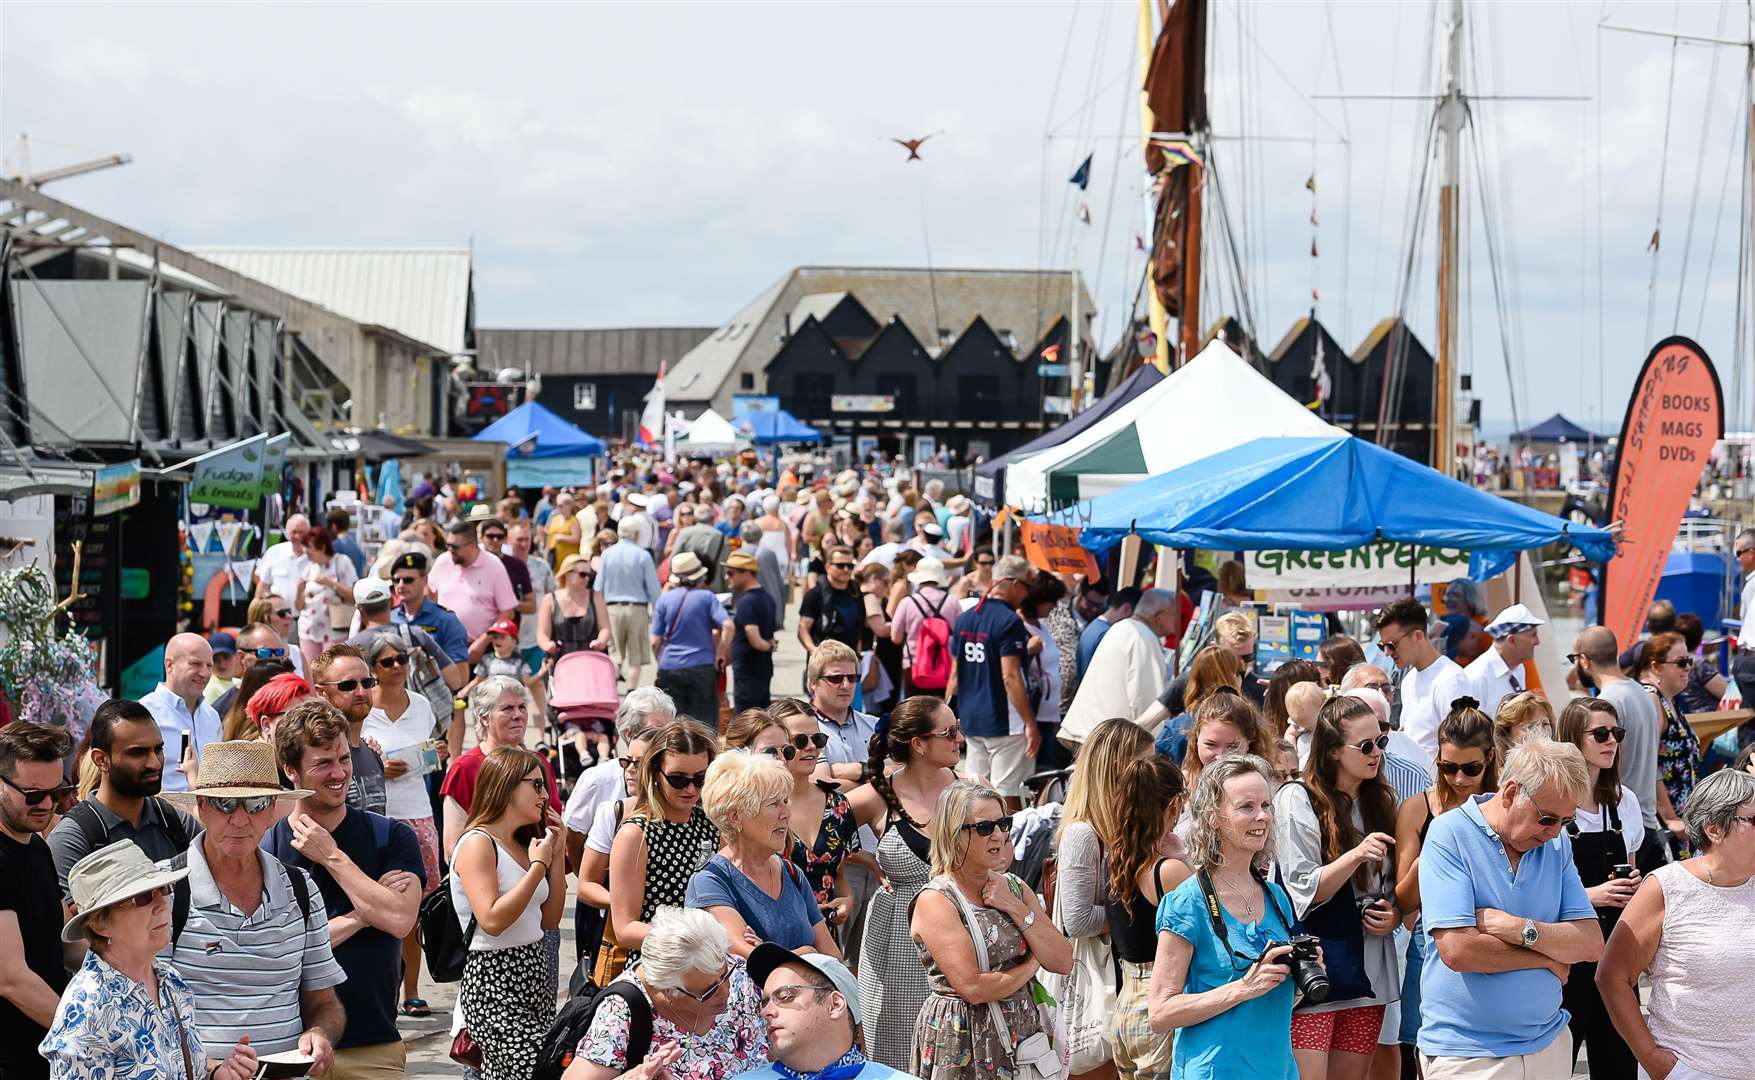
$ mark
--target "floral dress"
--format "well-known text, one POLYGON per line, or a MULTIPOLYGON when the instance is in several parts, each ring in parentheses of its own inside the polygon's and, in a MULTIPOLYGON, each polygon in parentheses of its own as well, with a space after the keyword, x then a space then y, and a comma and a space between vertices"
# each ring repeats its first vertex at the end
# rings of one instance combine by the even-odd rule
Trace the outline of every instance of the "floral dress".
MULTIPOLYGON (((1654 692, 1654 697, 1664 718, 1658 753, 1660 780, 1664 785, 1675 813, 1680 816, 1695 785, 1701 754, 1699 741, 1692 727, 1682 715, 1674 702, 1654 692)), ((1676 841, 1685 846, 1686 840, 1676 841)))
POLYGON ((814 844, 808 849, 800 838, 794 837, 790 861, 802 871, 813 889, 818 905, 826 905, 834 899, 838 870, 847 856, 861 850, 858 829, 849 800, 833 784, 818 781, 826 796, 822 819, 814 844))
MULTIPOLYGON (((729 999, 708 1033, 699 1034, 679 1028, 653 1009, 651 1047, 674 1041, 681 1049, 681 1056, 665 1070, 673 1080, 723 1080, 767 1064, 767 1025, 761 1014, 759 991, 749 976, 743 959, 730 957, 729 999)), ((620 1074, 630 1068, 627 1059, 630 1020, 628 1004, 623 998, 610 994, 598 1006, 587 1031, 577 1048, 577 1057, 620 1074)), ((623 973, 617 981, 633 983, 651 1000, 634 967, 623 973)))
MULTIPOLYGON (((1042 1029, 1028 984, 999 1003, 1013 1043, 1006 1045, 987 1005, 972 1005, 960 998, 925 945, 915 941, 931 989, 915 1023, 912 1056, 907 1072, 924 1080, 1012 1080, 1016 1075, 1014 1047, 1042 1029)), ((1026 961, 1030 954, 1022 933, 1010 917, 993 908, 971 903, 975 924, 985 941, 990 970, 1006 970, 1026 961)), ((931 880, 924 888, 944 894, 955 905, 959 904, 955 884, 946 877, 931 880)))
POLYGON ((145 985, 119 972, 91 950, 63 993, 51 1028, 37 1049, 48 1062, 51 1080, 185 1080, 185 1059, 197 1077, 206 1072, 203 1046, 196 1027, 192 994, 181 976, 164 961, 153 961, 159 989, 157 1002, 148 996, 145 985))
POLYGON ((351 599, 351 589, 358 576, 348 555, 335 553, 327 566, 311 563, 304 572, 305 586, 298 633, 301 639, 324 646, 341 643, 348 636, 348 626, 334 626, 331 605, 347 604, 351 599), (327 586, 317 584, 315 579, 320 576, 333 578, 347 595, 345 598, 327 586))

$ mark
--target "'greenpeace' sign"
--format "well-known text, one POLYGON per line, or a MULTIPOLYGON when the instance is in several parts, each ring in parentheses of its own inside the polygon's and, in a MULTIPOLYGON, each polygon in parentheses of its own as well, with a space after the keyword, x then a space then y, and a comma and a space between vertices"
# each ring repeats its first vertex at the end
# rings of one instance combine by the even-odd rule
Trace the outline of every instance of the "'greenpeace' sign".
POLYGON ((1342 551, 1317 551, 1270 549, 1245 552, 1246 580, 1252 590, 1360 588, 1388 586, 1407 586, 1411 581, 1423 584, 1445 583, 1468 575, 1470 555, 1467 551, 1381 541, 1342 551))

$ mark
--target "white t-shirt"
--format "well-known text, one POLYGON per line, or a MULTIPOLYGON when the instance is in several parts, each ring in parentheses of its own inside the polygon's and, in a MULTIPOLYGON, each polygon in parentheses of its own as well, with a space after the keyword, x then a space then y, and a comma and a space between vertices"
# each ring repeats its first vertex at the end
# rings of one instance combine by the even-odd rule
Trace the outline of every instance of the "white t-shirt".
POLYGON ((563 822, 572 831, 588 835, 599 805, 625 795, 625 775, 618 761, 611 758, 589 768, 579 777, 563 811, 563 822))
MULTIPOLYGON (((1645 829, 1640 802, 1631 787, 1624 784, 1621 790, 1621 798, 1617 807, 1624 842, 1629 855, 1626 861, 1631 862, 1643 843, 1645 829)), ((1589 810, 1581 805, 1576 810, 1575 824, 1580 833, 1602 832, 1605 828, 1604 817, 1594 802, 1589 810)))
MULTIPOLYGON (((430 703, 423 696, 410 692, 408 705, 397 719, 392 722, 382 708, 373 708, 363 722, 362 735, 377 741, 385 756, 433 738, 436 722, 430 703)), ((433 817, 425 776, 410 772, 394 778, 385 778, 386 816, 405 821, 433 817)))
POLYGON ((1410 667, 1402 679, 1400 691, 1401 700, 1400 729, 1417 743, 1423 753, 1421 761, 1430 773, 1438 751, 1437 728, 1449 710, 1450 701, 1457 696, 1444 688, 1459 689, 1464 685, 1464 669, 1453 660, 1440 654, 1435 661, 1422 671, 1410 667))
POLYGON ((291 605, 295 599, 296 587, 305 577, 305 572, 311 561, 303 552, 295 553, 291 541, 283 541, 269 547, 259 560, 255 569, 255 576, 268 583, 270 590, 291 605))
POLYGON ((586 848, 607 855, 611 853, 614 837, 618 827, 616 813, 620 799, 611 799, 603 802, 598 806, 587 835, 586 848))

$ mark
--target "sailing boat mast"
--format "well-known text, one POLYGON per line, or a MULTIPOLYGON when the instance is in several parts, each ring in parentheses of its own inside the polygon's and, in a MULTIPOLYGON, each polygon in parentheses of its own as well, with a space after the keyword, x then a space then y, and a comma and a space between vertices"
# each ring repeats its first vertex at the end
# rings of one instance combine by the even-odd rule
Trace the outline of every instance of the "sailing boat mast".
POLYGON ((1210 130, 1205 81, 1207 0, 1140 0, 1140 44, 1146 60, 1141 107, 1147 170, 1154 178, 1156 203, 1148 268, 1151 298, 1150 319, 1158 344, 1156 363, 1162 372, 1188 361, 1199 351, 1201 328, 1199 306, 1202 251, 1202 191, 1206 178, 1206 133, 1210 130), (1180 333, 1173 349, 1167 335, 1167 319, 1170 315, 1178 319, 1180 333), (1154 6, 1162 22, 1154 42, 1150 33, 1154 6))
POLYGON ((1462 0, 1451 0, 1447 26, 1446 87, 1439 104, 1439 125, 1443 140, 1443 178, 1439 202, 1440 247, 1438 277, 1438 342, 1432 465, 1447 475, 1455 475, 1456 426, 1455 411, 1458 357, 1458 285, 1459 251, 1458 228, 1461 135, 1467 111, 1459 84, 1464 26, 1462 0))

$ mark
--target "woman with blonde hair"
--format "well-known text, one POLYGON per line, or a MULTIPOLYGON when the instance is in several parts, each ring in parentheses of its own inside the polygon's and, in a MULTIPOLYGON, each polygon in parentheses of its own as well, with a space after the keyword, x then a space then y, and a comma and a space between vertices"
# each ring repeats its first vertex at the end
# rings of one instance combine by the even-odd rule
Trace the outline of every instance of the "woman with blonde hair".
POLYGON ((840 958, 810 884, 789 859, 792 838, 789 826, 793 779, 779 759, 746 748, 723 753, 709 765, 702 793, 703 808, 720 832, 725 843, 691 876, 686 895, 687 907, 707 910, 727 931, 734 954, 747 958, 757 941, 773 942, 789 950, 818 952, 840 958))
MULTIPOLYGON (((1212 644, 1198 652, 1188 667, 1182 701, 1184 711, 1171 719, 1158 730, 1154 745, 1157 750, 1181 764, 1186 756, 1190 730, 1200 705, 1216 693, 1226 689, 1242 694, 1245 669, 1244 663, 1232 650, 1212 644)), ((1141 725, 1151 729, 1151 719, 1165 704, 1161 701, 1146 711, 1141 725)))
POLYGON ((1408 915, 1420 909, 1418 866, 1419 855, 1432 821, 1475 795, 1497 791, 1501 760, 1497 748, 1495 724, 1479 708, 1475 699, 1466 696, 1456 699, 1438 729, 1438 752, 1434 764, 1432 787, 1419 798, 1407 798, 1397 809, 1395 830, 1397 871, 1396 898, 1398 908, 1408 915))
POLYGON ((582 525, 577 517, 578 509, 577 502, 570 492, 563 491, 556 496, 546 534, 547 552, 551 565, 557 568, 570 556, 580 553, 582 525))
POLYGON ((720 833, 706 815, 700 799, 708 767, 719 750, 714 732, 695 721, 678 719, 648 734, 648 748, 639 765, 635 812, 624 820, 612 844, 609 879, 611 920, 618 943, 629 950, 628 963, 634 962, 653 915, 660 907, 683 905, 692 873, 720 846, 720 833))
POLYGON ((1506 696, 1499 704, 1492 722, 1497 760, 1504 762, 1513 747, 1525 739, 1534 736, 1552 738, 1554 730, 1554 714, 1548 702, 1530 690, 1506 696))
POLYGON ((986 784, 960 779, 940 795, 931 826, 931 860, 934 877, 917 896, 910 931, 931 990, 916 1019, 909 1073, 924 1080, 998 1080, 1015 1076, 1022 1056, 1041 1048, 1058 1063, 1042 1029, 1031 986, 1040 971, 1068 974, 1073 964, 1072 946, 1047 917, 1034 892, 1006 871, 1014 857, 1009 835, 1011 820, 998 793, 986 784))
POLYGON ((1181 763, 1185 779, 1185 790, 1192 790, 1197 783, 1202 770, 1220 757, 1230 754, 1250 753, 1269 761, 1273 760, 1275 739, 1265 724, 1259 710, 1240 694, 1226 688, 1206 698, 1198 708, 1188 735, 1188 751, 1181 763))

